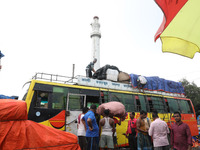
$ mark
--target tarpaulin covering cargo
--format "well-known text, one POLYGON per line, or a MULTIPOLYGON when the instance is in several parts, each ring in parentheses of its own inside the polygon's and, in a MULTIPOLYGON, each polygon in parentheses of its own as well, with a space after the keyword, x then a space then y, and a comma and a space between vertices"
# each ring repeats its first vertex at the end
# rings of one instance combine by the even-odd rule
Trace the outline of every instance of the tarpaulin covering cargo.
POLYGON ((27 120, 27 110, 25 101, 17 100, 5 99, 1 99, 0 102, 0 150, 20 150, 25 149, 36 150, 61 150, 65 149, 76 150, 80 150, 77 139, 77 136, 73 134, 55 129, 50 127, 45 126, 29 120, 27 120))
POLYGON ((110 102, 101 104, 97 109, 97 113, 100 115, 101 115, 103 114, 105 109, 109 109, 110 110, 110 114, 114 116, 120 117, 124 117, 126 113, 125 108, 125 107, 122 103, 114 101, 112 101, 110 102))
MULTIPOLYGON (((164 91, 170 93, 174 93, 185 94, 184 91, 184 87, 183 87, 181 82, 177 82, 168 80, 162 78, 156 77, 158 76, 147 77, 145 76, 146 80, 147 78, 147 83, 144 87, 144 89, 152 91, 164 91)), ((134 88, 137 88, 138 84, 137 86, 137 81, 138 75, 134 74, 130 74, 131 83, 134 88)))

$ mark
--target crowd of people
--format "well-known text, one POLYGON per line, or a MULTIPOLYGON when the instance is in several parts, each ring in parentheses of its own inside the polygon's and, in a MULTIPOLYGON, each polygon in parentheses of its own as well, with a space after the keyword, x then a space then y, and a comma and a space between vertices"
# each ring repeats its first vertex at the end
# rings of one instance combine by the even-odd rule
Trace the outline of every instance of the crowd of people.
MULTIPOLYGON (((187 150, 191 150, 192 144, 192 138, 189 126, 181 121, 181 114, 178 112, 174 112, 174 116, 175 122, 169 130, 167 123, 159 118, 158 113, 156 110, 152 112, 153 122, 147 117, 147 112, 142 110, 138 119, 135 118, 135 112, 130 112, 130 119, 128 122, 127 131, 123 134, 128 138, 129 148, 131 150, 187 150)), ((121 119, 117 123, 108 109, 104 110, 103 118, 99 122, 99 126, 95 117, 96 109, 97 108, 95 104, 92 104, 90 108, 83 108, 83 113, 79 115, 78 120, 78 136, 79 144, 82 150, 91 150, 106 149, 110 150, 113 149, 117 149, 116 130, 116 124, 121 125, 121 119)))

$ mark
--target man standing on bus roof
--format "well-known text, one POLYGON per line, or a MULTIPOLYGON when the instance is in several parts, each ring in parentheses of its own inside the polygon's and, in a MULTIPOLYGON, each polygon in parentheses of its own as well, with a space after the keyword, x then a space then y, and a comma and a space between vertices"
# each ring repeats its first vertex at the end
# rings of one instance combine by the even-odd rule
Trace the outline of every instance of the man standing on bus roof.
POLYGON ((87 150, 97 150, 99 147, 99 128, 97 124, 95 116, 96 111, 96 107, 97 108, 95 104, 92 104, 90 107, 90 109, 84 116, 82 120, 85 121, 86 127, 86 132, 87 146, 87 150))
POLYGON ((149 135, 148 136, 148 131, 146 127, 144 119, 146 118, 146 112, 142 110, 141 109, 140 116, 139 118, 138 118, 136 123, 137 127, 138 134, 137 135, 137 144, 138 150, 152 150, 151 139, 149 135))
POLYGON ((96 71, 94 69, 94 65, 97 61, 97 60, 95 57, 92 63, 91 61, 86 68, 86 77, 87 77, 91 78, 92 76, 92 70, 95 74, 96 71))
POLYGON ((109 109, 105 109, 104 112, 103 116, 105 117, 101 119, 99 123, 99 136, 101 132, 100 142, 99 144, 101 149, 103 150, 106 146, 107 145, 108 150, 110 150, 114 148, 113 135, 114 137, 115 128, 114 121, 113 119, 109 117, 110 113, 109 109), (102 129, 102 133, 101 131, 102 129))
POLYGON ((191 150, 192 142, 192 138, 189 126, 185 123, 184 124, 181 120, 181 114, 178 112, 174 112, 174 116, 173 116, 176 122, 171 126, 171 149, 174 150, 191 150))
POLYGON ((153 119, 154 120, 151 125, 148 131, 149 135, 152 136, 154 148, 154 150, 169 150, 170 146, 169 148, 169 143, 168 138, 169 130, 168 126, 166 122, 161 120, 158 116, 158 113, 155 109, 152 113, 153 119))

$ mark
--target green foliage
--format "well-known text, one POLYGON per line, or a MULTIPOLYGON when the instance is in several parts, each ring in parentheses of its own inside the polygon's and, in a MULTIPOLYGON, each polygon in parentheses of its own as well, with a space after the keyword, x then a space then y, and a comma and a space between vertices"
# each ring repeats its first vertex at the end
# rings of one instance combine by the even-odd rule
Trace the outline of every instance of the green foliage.
POLYGON ((191 83, 185 79, 182 79, 178 82, 181 82, 184 88, 185 94, 187 98, 191 99, 192 103, 193 103, 196 114, 196 115, 200 115, 200 109, 199 111, 200 105, 200 87, 199 87, 193 82, 191 83))

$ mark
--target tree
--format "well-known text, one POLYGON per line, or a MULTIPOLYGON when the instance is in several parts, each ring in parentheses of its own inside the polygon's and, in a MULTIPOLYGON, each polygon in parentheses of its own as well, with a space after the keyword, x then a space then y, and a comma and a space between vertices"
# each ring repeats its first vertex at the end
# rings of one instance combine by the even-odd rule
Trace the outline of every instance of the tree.
POLYGON ((194 82, 190 83, 190 82, 183 78, 183 79, 180 80, 180 81, 182 84, 184 88, 185 94, 186 97, 190 99, 191 99, 192 102, 194 106, 195 111, 197 116, 200 115, 200 110, 197 108, 200 108, 200 87, 197 86, 194 82))

